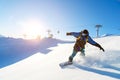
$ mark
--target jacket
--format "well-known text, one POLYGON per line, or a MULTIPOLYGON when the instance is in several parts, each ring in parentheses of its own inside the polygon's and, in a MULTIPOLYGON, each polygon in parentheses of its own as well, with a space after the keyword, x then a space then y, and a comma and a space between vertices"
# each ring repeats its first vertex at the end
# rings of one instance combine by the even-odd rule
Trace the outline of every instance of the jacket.
POLYGON ((75 52, 76 51, 80 51, 85 48, 85 46, 86 42, 90 43, 90 44, 100 48, 102 48, 99 44, 92 39, 89 35, 87 37, 79 35, 82 33, 80 32, 72 32, 67 35, 71 35, 75 37, 76 37, 76 41, 74 47, 75 52))

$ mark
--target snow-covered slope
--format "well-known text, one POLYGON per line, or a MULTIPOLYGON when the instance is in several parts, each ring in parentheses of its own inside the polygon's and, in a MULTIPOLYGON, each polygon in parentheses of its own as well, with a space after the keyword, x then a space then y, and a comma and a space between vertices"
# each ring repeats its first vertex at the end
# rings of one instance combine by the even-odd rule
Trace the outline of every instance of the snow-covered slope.
POLYGON ((115 35, 113 34, 103 34, 102 37, 113 36, 115 35))
POLYGON ((0 68, 2 68, 6 66, 10 65, 26 58, 37 53, 37 52, 41 52, 43 54, 48 54, 51 50, 47 48, 57 46, 57 44, 64 43, 70 43, 67 41, 63 41, 56 39, 46 38, 39 40, 29 40, 19 39, 2 37, 1 39, 0 37, 0 68))
POLYGON ((99 49, 91 45, 87 44, 86 47, 86 57, 84 58, 79 55, 81 53, 78 53, 76 57, 74 59, 74 64, 66 67, 65 68, 61 68, 59 67, 59 63, 66 61, 67 61, 69 56, 72 52, 73 47, 74 43, 68 43, 60 44, 56 46, 48 48, 51 50, 47 55, 41 53, 41 52, 36 53, 31 56, 27 58, 4 68, 0 69, 0 79, 3 80, 120 80, 120 45, 119 40, 120 42, 120 36, 113 36, 115 37, 110 36, 112 37, 107 37, 95 39, 95 41, 99 43, 104 47, 105 51, 105 52, 100 51, 99 49))
POLYGON ((0 37, 5 37, 2 35, 0 35, 0 37))

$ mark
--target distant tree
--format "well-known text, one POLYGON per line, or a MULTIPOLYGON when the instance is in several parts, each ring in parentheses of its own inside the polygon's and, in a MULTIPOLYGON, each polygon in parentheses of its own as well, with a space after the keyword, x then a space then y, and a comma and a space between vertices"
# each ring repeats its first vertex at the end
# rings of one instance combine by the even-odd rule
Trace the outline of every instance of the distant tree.
POLYGON ((51 32, 51 30, 50 29, 47 30, 48 34, 48 36, 51 32))
POLYGON ((49 38, 53 38, 53 34, 49 34, 49 38))
POLYGON ((27 37, 27 35, 25 34, 23 34, 24 39, 28 38, 27 37))
POLYGON ((53 38, 53 34, 52 34, 50 29, 47 30, 48 34, 48 38, 53 38))
POLYGON ((103 27, 101 26, 103 25, 98 24, 94 27, 96 28, 97 36, 98 38, 99 36, 99 28, 103 27))
POLYGON ((41 36, 39 35, 37 35, 36 39, 39 40, 41 39, 41 36))
POLYGON ((60 32, 58 29, 57 33, 59 34, 60 32))
POLYGON ((59 29, 57 32, 57 35, 61 34, 60 33, 59 29))

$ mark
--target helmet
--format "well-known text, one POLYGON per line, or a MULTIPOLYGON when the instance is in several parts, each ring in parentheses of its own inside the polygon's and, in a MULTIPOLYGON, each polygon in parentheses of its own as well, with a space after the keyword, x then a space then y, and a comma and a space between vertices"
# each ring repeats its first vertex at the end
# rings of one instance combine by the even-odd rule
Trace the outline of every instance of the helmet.
POLYGON ((89 34, 88 30, 86 29, 85 28, 82 32, 83 37, 84 36, 88 36, 89 34))

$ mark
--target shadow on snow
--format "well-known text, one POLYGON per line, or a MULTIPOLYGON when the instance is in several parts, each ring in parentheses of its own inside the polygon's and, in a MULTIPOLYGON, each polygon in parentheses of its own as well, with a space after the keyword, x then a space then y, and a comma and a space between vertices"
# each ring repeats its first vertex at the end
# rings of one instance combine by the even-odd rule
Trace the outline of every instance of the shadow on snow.
MULTIPOLYGON (((118 79, 120 79, 120 74, 118 73, 112 72, 101 70, 96 69, 84 66, 80 65, 76 63, 73 65, 78 68, 79 69, 80 69, 92 72, 102 75, 107 76, 118 79)), ((120 71, 120 68, 115 67, 108 65, 105 67, 108 68, 114 69, 120 71)))
POLYGON ((37 41, 33 40, 25 40, 21 39, 7 38, 0 38, 0 68, 2 68, 6 66, 10 65, 26 58, 38 52, 45 54, 46 54, 52 50, 48 49, 48 48, 57 46, 57 44, 62 43, 70 43, 67 41, 63 41, 55 39, 48 38, 44 38, 44 39, 38 41, 36 40, 37 41))

